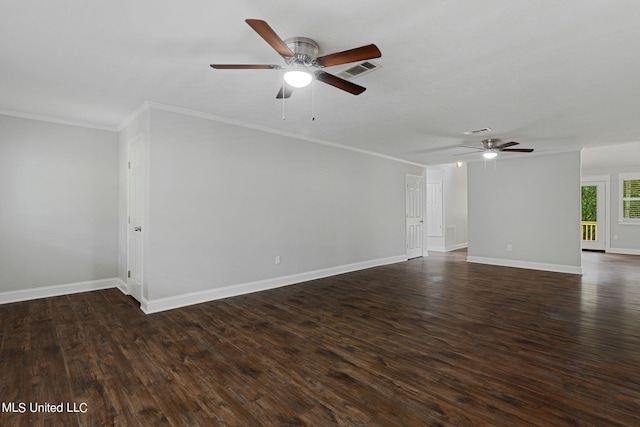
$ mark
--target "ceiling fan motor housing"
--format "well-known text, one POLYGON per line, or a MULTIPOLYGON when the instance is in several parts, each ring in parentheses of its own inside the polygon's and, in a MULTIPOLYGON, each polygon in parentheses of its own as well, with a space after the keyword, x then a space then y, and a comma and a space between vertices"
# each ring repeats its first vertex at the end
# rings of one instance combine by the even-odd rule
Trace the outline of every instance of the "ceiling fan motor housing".
POLYGON ((493 138, 489 138, 491 139, 486 139, 482 141, 483 147, 485 150, 489 150, 498 148, 498 145, 500 145, 501 139, 493 138))
POLYGON ((287 46, 294 54, 294 56, 290 58, 285 57, 285 61, 289 64, 298 64, 306 66, 318 66, 315 60, 319 52, 319 47, 318 43, 311 39, 304 37, 293 37, 283 40, 287 46))

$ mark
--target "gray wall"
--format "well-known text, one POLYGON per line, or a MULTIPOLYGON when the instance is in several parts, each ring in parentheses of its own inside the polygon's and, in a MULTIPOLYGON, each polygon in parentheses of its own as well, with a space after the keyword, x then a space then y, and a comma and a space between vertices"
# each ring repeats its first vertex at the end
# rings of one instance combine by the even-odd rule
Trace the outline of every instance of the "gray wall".
POLYGON ((116 277, 118 264, 118 133, 6 116, 0 116, 0 292, 82 282, 116 277))
POLYGON ((483 162, 468 163, 468 214, 469 239, 468 254, 470 259, 479 258, 487 261, 509 265, 547 269, 563 268, 579 270, 581 265, 580 218, 580 152, 570 152, 508 159, 505 154, 498 157, 495 172, 490 164, 485 171, 483 162), (512 251, 507 250, 508 243, 512 245, 512 251))
POLYGON ((152 109, 150 113, 148 222, 145 237, 148 241, 144 253, 145 284, 151 300, 366 261, 406 254, 405 225, 405 173, 423 175, 423 168, 391 160, 274 134, 161 110, 152 109), (273 263, 276 256, 282 257, 280 266, 273 263))

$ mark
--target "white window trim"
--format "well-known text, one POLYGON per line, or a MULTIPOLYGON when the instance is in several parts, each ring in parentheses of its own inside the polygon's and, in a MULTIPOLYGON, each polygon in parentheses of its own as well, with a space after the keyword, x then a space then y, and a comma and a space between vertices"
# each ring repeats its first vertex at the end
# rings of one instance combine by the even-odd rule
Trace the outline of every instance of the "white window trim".
POLYGON ((622 173, 618 174, 618 184, 619 189, 618 194, 618 224, 625 225, 640 225, 640 219, 635 219, 623 218, 623 182, 626 180, 640 180, 640 171, 635 173, 622 173))

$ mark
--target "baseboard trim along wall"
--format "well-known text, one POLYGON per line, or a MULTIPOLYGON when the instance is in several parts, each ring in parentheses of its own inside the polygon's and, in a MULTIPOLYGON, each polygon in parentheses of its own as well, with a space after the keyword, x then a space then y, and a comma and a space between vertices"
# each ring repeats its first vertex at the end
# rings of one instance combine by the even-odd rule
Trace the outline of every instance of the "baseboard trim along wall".
POLYGON ((438 252, 448 252, 466 248, 468 247, 467 243, 460 243, 460 244, 449 246, 451 247, 437 246, 428 246, 427 249, 430 250, 438 252))
POLYGON ((447 248, 447 252, 468 248, 468 244, 466 243, 461 243, 459 244, 453 245, 447 248))
POLYGON ((215 300, 272 289, 322 278, 389 264, 407 261, 406 255, 402 255, 350 264, 270 279, 262 280, 219 288, 152 300, 143 300, 140 307, 144 313, 150 314, 215 300))
POLYGON ((122 279, 118 278, 117 279, 117 287, 122 293, 126 295, 130 295, 130 290, 128 284, 123 281, 122 279))
POLYGON ((484 257, 468 256, 467 258, 467 262, 502 266, 538 270, 562 273, 575 274, 583 274, 582 267, 532 262, 513 260, 489 258, 484 257))
POLYGON ((640 255, 640 249, 617 248, 616 248, 608 248, 610 249, 606 249, 606 253, 620 254, 631 255, 640 255))
POLYGON ((4 292, 0 293, 0 304, 31 300, 35 299, 58 296, 117 287, 122 290, 126 289, 126 285, 118 278, 105 279, 65 284, 4 292))

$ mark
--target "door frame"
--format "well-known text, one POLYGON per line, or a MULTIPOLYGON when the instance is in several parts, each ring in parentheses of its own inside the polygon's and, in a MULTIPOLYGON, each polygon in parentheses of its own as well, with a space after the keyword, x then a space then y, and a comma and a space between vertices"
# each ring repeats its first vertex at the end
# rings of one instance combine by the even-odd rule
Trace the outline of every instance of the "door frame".
MULTIPOLYGON (((602 197, 598 197, 599 203, 603 203, 604 221, 602 221, 602 229, 599 236, 602 236, 603 241, 601 246, 585 245, 585 241, 581 241, 581 249, 602 250, 606 251, 611 248, 610 235, 610 175, 595 175, 591 176, 583 176, 581 179, 581 183, 580 187, 592 185, 602 185, 603 193, 602 197)), ((598 222, 600 227, 601 223, 598 220, 598 222)))

